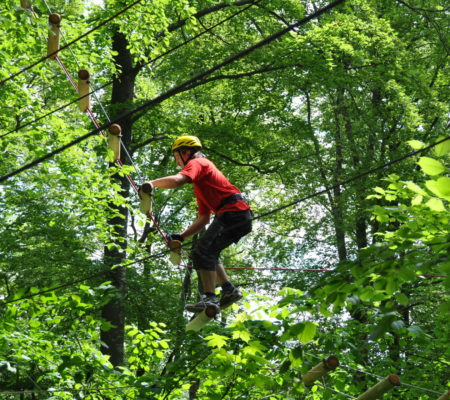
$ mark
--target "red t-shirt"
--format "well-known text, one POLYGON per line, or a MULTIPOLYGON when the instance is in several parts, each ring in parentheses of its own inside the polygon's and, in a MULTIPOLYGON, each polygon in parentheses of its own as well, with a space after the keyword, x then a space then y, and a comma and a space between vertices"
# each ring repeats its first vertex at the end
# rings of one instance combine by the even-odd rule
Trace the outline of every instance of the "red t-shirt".
POLYGON ((198 206, 198 214, 202 215, 211 213, 220 214, 226 211, 244 211, 250 208, 247 203, 241 200, 226 205, 219 209, 219 207, 223 199, 233 194, 240 193, 239 189, 230 183, 228 180, 212 162, 205 158, 195 158, 190 160, 180 173, 188 177, 194 185, 194 193, 196 197, 198 206))

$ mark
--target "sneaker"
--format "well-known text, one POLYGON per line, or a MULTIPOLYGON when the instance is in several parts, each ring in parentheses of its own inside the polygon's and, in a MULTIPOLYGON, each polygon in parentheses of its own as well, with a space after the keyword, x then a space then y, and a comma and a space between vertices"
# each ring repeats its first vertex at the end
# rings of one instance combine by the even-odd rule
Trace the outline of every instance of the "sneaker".
POLYGON ((232 291, 228 292, 226 291, 222 291, 219 304, 221 309, 222 309, 226 308, 230 306, 234 303, 240 300, 243 296, 241 292, 238 288, 234 287, 232 291))
POLYGON ((217 299, 212 299, 205 296, 203 296, 201 300, 198 303, 194 304, 186 304, 185 308, 186 308, 187 311, 194 312, 200 312, 207 308, 209 306, 213 306, 219 308, 219 303, 217 299))

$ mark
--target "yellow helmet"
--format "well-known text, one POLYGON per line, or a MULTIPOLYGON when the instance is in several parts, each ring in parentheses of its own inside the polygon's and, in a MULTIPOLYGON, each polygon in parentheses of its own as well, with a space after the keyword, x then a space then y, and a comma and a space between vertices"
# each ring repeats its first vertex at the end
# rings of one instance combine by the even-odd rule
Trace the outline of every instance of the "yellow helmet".
POLYGON ((172 152, 178 149, 183 148, 202 148, 202 145, 198 137, 194 136, 181 136, 176 139, 172 145, 172 149, 171 147, 172 152))

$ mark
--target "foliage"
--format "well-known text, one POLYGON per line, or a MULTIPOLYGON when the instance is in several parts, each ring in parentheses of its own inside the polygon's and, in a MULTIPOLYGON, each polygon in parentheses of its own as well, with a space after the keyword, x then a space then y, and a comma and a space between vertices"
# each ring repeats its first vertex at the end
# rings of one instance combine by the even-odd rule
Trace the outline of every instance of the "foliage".
MULTIPOLYGON (((122 122, 123 138, 135 165, 123 154, 124 167, 108 165, 105 137, 92 137, 4 183, 0 189, 0 393, 5 400, 16 396, 2 392, 34 391, 33 398, 138 399, 331 399, 344 397, 331 390, 357 396, 376 382, 375 376, 398 372, 404 382, 442 393, 448 380, 449 242, 449 140, 425 150, 446 137, 448 128, 448 15, 445 2, 352 0, 178 93, 122 122), (331 272, 229 270, 231 279, 246 291, 246 300, 197 333, 185 333, 184 302, 197 299, 197 280, 190 270, 170 266, 158 229, 139 213, 139 201, 124 176, 129 173, 140 185, 141 180, 177 173, 168 146, 178 134, 200 135, 208 156, 248 196, 256 217, 252 234, 222 254, 226 267, 253 267, 329 268, 331 272), (102 351, 101 336, 117 332, 102 315, 105 304, 121 302, 125 314, 124 363, 114 366, 102 351), (328 355, 337 355, 342 366, 308 390, 300 376, 328 355), (126 270, 123 291, 111 277, 110 267, 126 270), (412 150, 420 152, 396 162, 412 150), (364 178, 341 184, 362 173, 364 178)), ((108 84, 92 97, 93 114, 102 122, 116 118, 318 9, 325 2, 264 0, 258 2, 159 0, 139 3, 103 27, 59 54, 73 77, 81 67, 90 69, 92 89, 108 84), (153 59, 228 17, 228 21, 152 63, 153 59)), ((57 62, 47 60, 0 86, 1 176, 92 130, 93 126, 75 103, 38 121, 31 121, 74 100, 76 95, 57 62)), ((45 55, 48 11, 44 1, 34 0, 34 12, 20 8, 17 0, 4 0, 1 8, 0 79, 5 79, 45 55)), ((89 1, 47 0, 52 10, 63 14, 64 40, 72 40, 123 9, 124 1, 106 0, 102 6, 89 1)), ((195 216, 196 204, 189 186, 170 191, 158 191, 154 197, 154 214, 164 233, 182 231, 195 216)), ((386 399, 436 399, 437 394, 406 386, 391 390, 386 399)))

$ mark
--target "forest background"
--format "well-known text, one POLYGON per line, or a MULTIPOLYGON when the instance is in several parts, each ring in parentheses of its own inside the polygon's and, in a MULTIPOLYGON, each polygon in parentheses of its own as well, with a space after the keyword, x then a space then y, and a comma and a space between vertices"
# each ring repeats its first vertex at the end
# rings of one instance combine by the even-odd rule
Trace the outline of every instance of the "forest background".
MULTIPOLYGON (((353 399, 390 373, 398 373, 403 383, 384 396, 389 399, 436 399, 449 388, 449 203, 450 199, 449 152, 449 7, 444 0, 348 0, 319 14, 328 2, 295 0, 224 1, 190 0, 141 0, 121 14, 125 1, 107 0, 103 5, 81 0, 32 0, 33 11, 20 7, 20 1, 4 0, 0 7, 0 99, 0 177, 0 399, 353 399), (208 156, 247 196, 255 214, 254 232, 222 255, 225 266, 239 268, 227 271, 245 293, 244 300, 198 333, 185 333, 184 303, 195 301, 198 294, 196 272, 170 264, 165 244, 154 224, 139 212, 139 201, 126 173, 138 182, 177 172, 169 147, 175 137, 186 134, 200 136, 208 156), (108 22, 58 54, 74 78, 82 67, 90 70, 92 112, 102 124, 118 120, 131 159, 122 151, 123 167, 108 163, 106 139, 98 133, 15 175, 10 173, 95 129, 88 116, 79 111, 74 90, 57 61, 47 60, 22 73, 21 69, 46 56, 49 13, 61 13, 62 46, 111 18, 108 22), (330 354, 339 358, 340 366, 325 379, 306 389, 300 376, 330 354), (317 16, 233 62, 236 54, 309 15, 317 16), (208 74, 202 74, 226 60, 230 62, 208 74)), ((196 206, 190 185, 176 190, 158 190, 154 197, 154 216, 164 233, 180 231, 196 218, 196 206)))

